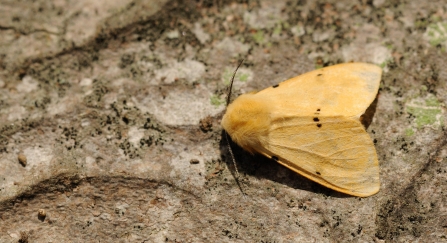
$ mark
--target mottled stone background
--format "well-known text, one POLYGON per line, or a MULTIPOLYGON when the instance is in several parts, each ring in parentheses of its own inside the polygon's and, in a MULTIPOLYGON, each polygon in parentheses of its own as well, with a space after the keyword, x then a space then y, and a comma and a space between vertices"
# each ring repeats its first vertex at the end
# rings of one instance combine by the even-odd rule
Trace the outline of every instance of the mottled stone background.
POLYGON ((443 1, 328 0, 324 1, 293 1, 161 0, 81 1, 42 0, 30 1, 0 0, 0 242, 389 242, 447 242, 447 142, 446 119, 447 79, 447 3, 443 1), (238 62, 243 57, 245 62, 236 76, 235 95, 261 89, 313 69, 342 62, 358 61, 374 63, 383 67, 384 73, 375 114, 368 131, 376 146, 381 168, 381 192, 368 198, 350 197, 322 187, 261 156, 253 156, 234 146, 240 177, 238 187, 234 174, 235 170, 222 137, 220 125, 228 81, 238 62))

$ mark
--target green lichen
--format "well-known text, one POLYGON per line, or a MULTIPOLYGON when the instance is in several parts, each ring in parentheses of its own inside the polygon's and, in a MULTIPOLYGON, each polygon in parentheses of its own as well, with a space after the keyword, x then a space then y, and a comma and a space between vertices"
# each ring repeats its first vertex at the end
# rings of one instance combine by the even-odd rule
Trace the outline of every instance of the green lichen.
POLYGON ((258 30, 256 33, 252 34, 252 36, 255 42, 260 45, 265 41, 264 34, 265 33, 261 30, 258 30))
POLYGON ((248 80, 249 75, 245 73, 241 73, 238 78, 239 78, 240 81, 245 82, 248 80))
MULTIPOLYGON (((226 86, 228 86, 229 85, 233 74, 235 70, 235 66, 232 70, 231 68, 226 68, 221 77, 221 79, 226 86)), ((249 77, 250 77, 250 73, 246 71, 239 69, 235 76, 235 80, 240 80, 238 81, 244 82, 248 81, 249 77)))
POLYGON ((385 47, 389 50, 393 50, 394 48, 394 46, 390 43, 386 44, 385 47))
POLYGON ((433 23, 427 26, 426 33, 425 31, 425 36, 428 40, 430 44, 430 45, 435 46, 441 45, 445 48, 445 47, 447 43, 447 23, 445 22, 436 22, 438 23, 433 23))
POLYGON ((406 109, 407 112, 415 117, 416 128, 420 128, 424 126, 430 126, 439 127, 443 124, 442 117, 442 110, 440 102, 434 96, 430 95, 423 100, 417 99, 412 101, 407 104, 406 109))
POLYGON ((406 136, 408 136, 409 137, 414 135, 415 133, 415 131, 411 128, 407 128, 405 131, 406 136))
POLYGON ((418 128, 419 128, 426 125, 431 125, 438 121, 437 115, 441 115, 441 110, 439 109, 431 109, 421 108, 411 107, 407 107, 407 112, 415 116, 416 118, 416 123, 418 128))
POLYGON ((210 100, 212 105, 217 106, 219 106, 225 103, 225 101, 226 100, 222 99, 216 95, 212 95, 210 100))
POLYGON ((428 21, 426 20, 417 20, 415 23, 415 27, 418 28, 426 28, 428 24, 428 21))
POLYGON ((425 103, 427 106, 436 107, 440 107, 441 104, 440 103, 436 98, 437 97, 431 96, 426 99, 425 103))
POLYGON ((233 72, 231 71, 227 68, 226 68, 223 73, 221 77, 221 80, 222 78, 224 84, 227 85, 231 84, 230 83, 233 72))
POLYGON ((273 35, 280 35, 282 31, 282 26, 279 22, 278 26, 277 24, 273 31, 273 35))
POLYGON ((392 59, 389 58, 387 59, 378 65, 382 68, 382 69, 386 67, 391 61, 392 63, 392 59))

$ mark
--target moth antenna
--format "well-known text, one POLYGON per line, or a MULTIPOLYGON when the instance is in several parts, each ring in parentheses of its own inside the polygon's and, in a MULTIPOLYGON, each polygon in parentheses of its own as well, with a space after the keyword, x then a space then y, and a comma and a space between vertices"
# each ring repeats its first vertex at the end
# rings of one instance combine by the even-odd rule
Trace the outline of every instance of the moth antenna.
MULTIPOLYGON (((228 148, 232 159, 236 174, 236 182, 241 190, 242 192, 243 197, 246 198, 238 179, 240 178, 236 163, 235 157, 231 148, 230 142, 229 141, 228 134, 225 130, 225 136, 227 143, 228 148)), ((232 76, 230 84, 228 93, 226 106, 228 106, 230 104, 231 98, 232 88, 234 81, 235 76, 237 72, 237 71, 242 64, 244 60, 243 58, 239 63, 232 76)))
POLYGON ((225 136, 227 143, 228 148, 233 162, 236 174, 236 182, 241 191, 244 198, 245 200, 246 198, 246 197, 241 185, 239 182, 239 173, 237 167, 235 158, 232 150, 231 147, 228 136, 228 134, 225 130, 225 136))
POLYGON ((228 136, 228 134, 225 130, 225 135, 227 143, 228 148, 233 162, 235 169, 237 179, 238 177, 239 179, 239 173, 236 165, 236 161, 232 150, 231 147, 228 136))
POLYGON ((238 65, 232 76, 231 82, 230 84, 228 93, 226 106, 228 106, 230 104, 232 89, 233 84, 235 76, 237 72, 237 71, 242 64, 244 60, 243 58, 238 65))

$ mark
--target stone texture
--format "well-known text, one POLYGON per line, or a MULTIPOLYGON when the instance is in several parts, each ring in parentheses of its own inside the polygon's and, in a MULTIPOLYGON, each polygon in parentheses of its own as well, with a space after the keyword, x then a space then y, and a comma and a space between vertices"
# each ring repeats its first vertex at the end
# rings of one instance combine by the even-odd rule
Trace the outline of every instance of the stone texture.
POLYGON ((447 5, 442 1, 397 3, 384 1, 251 1, 60 1, 3 1, 0 10, 0 242, 192 242, 410 242, 417 241, 438 242, 447 241, 446 179, 447 145, 446 118, 447 84, 446 39, 447 5), (374 63, 383 67, 384 73, 375 114, 368 131, 376 146, 381 168, 381 192, 368 198, 350 197, 322 187, 259 155, 250 155, 233 145, 240 177, 237 181, 220 125, 229 80, 240 58, 246 59, 235 79, 234 95, 261 89, 313 69, 341 62, 358 61, 374 63))

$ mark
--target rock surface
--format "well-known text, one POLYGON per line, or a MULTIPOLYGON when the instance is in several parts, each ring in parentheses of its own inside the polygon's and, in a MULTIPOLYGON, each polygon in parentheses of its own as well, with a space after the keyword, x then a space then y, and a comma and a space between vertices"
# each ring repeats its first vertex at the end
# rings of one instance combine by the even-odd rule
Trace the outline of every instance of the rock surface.
POLYGON ((447 100, 447 6, 444 1, 412 1, 405 3, 389 1, 189 1, 144 0, 128 1, 38 1, 31 2, 7 1, 0 5, 0 242, 355 242, 416 241, 439 242, 447 241, 447 168, 446 104, 447 100), (381 168, 381 192, 368 198, 350 197, 322 187, 261 156, 249 154, 233 145, 240 177, 238 185, 220 125, 228 82, 238 62, 243 57, 244 63, 236 77, 234 96, 263 88, 319 67, 350 61, 374 63, 383 67, 384 73, 375 114, 368 131, 376 146, 381 168))

